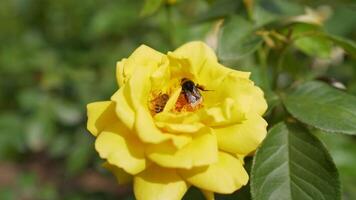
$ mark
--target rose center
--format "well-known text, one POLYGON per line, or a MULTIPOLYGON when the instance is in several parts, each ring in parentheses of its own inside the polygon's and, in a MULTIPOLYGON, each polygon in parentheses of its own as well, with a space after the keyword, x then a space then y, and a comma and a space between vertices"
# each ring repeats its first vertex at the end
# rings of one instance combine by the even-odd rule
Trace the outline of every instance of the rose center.
MULTIPOLYGON (((203 107, 203 97, 200 91, 206 91, 203 87, 195 83, 191 80, 186 78, 182 78, 179 86, 181 90, 177 99, 174 105, 171 110, 173 112, 193 112, 203 107)), ((151 94, 152 98, 150 98, 149 105, 152 114, 154 115, 163 111, 166 105, 172 94, 161 92, 152 92, 151 94)))

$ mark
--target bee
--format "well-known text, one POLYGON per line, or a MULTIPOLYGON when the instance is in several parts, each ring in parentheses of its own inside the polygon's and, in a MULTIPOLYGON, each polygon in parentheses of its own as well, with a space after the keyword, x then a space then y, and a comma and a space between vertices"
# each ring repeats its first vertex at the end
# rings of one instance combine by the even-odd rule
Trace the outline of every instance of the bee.
POLYGON ((151 109, 155 114, 159 113, 163 111, 166 104, 169 99, 169 95, 164 93, 162 94, 160 94, 152 100, 151 101, 151 109))
POLYGON ((176 109, 177 111, 181 111, 183 109, 189 111, 193 111, 201 107, 202 106, 203 98, 199 90, 204 91, 209 91, 202 86, 198 84, 195 84, 192 80, 185 78, 184 77, 181 81, 181 85, 182 89, 180 96, 178 98, 176 105, 176 109))

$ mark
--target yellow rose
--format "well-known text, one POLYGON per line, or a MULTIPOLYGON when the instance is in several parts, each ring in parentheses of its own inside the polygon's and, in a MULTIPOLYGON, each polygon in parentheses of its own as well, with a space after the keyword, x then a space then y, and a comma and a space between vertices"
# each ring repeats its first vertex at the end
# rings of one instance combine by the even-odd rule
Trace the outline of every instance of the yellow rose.
POLYGON ((266 111, 267 105, 262 92, 249 78, 250 73, 233 70, 218 63, 215 53, 205 44, 201 42, 191 42, 182 46, 173 52, 163 54, 143 45, 136 49, 130 57, 117 63, 117 80, 120 87, 110 100, 88 104, 88 121, 87 128, 96 138, 95 147, 101 157, 107 161, 105 166, 113 172, 120 183, 133 182, 135 196, 139 200, 180 200, 191 185, 200 189, 208 199, 214 199, 214 193, 230 194, 237 190, 248 182, 248 175, 243 167, 243 158, 254 151, 265 137, 267 123, 261 116, 266 111))

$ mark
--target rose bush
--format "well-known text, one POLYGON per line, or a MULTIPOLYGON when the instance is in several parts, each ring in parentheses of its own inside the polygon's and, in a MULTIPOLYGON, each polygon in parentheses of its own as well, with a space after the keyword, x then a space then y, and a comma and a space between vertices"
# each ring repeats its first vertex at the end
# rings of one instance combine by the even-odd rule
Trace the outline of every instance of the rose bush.
POLYGON ((201 42, 190 42, 171 52, 163 54, 143 45, 134 51, 130 57, 117 63, 117 80, 119 88, 109 101, 96 102, 88 104, 88 119, 87 128, 96 138, 95 147, 101 158, 106 160, 105 166, 113 172, 120 183, 133 182, 135 196, 139 200, 170 200, 181 199, 190 186, 194 186, 200 189, 208 199, 213 199, 214 193, 228 194, 237 190, 248 182, 248 175, 243 166, 243 158, 253 152, 265 137, 267 123, 262 117, 267 107, 262 91, 249 79, 249 73, 234 70, 219 64, 214 52, 208 46, 201 42), (182 78, 191 80, 196 84, 205 88, 201 93, 201 103, 194 109, 177 109, 177 105, 182 93, 182 78), (163 110, 158 112, 154 110, 157 98, 162 94, 167 94, 169 98, 163 105, 163 110))

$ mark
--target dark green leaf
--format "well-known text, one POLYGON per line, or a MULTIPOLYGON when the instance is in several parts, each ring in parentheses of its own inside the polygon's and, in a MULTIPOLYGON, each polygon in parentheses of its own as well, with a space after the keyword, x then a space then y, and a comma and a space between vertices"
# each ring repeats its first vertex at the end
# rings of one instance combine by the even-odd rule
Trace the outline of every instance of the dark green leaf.
POLYGON ((341 199, 340 188, 337 170, 329 154, 320 141, 306 130, 300 128, 293 125, 287 125, 283 123, 279 123, 270 130, 266 138, 263 142, 261 147, 257 150, 252 167, 251 180, 251 192, 254 200, 276 199, 291 200, 299 200, 303 199, 318 200, 334 200, 341 199))
POLYGON ((257 50, 262 42, 262 38, 256 35, 254 25, 250 22, 239 16, 234 16, 227 20, 222 29, 219 39, 218 56, 222 61, 231 62, 241 59, 241 58, 250 54, 257 50))
POLYGON ((193 21, 197 23, 202 22, 212 20, 219 18, 225 17, 237 11, 237 10, 241 5, 242 4, 241 1, 231 0, 217 0, 210 6, 208 10, 199 15, 196 20, 193 21))
POLYGON ((356 184, 356 172, 355 168, 356 164, 356 152, 355 137, 350 135, 339 135, 336 137, 332 134, 326 134, 319 130, 314 130, 319 137, 326 145, 330 151, 330 153, 334 159, 334 161, 339 171, 340 177, 342 184, 343 195, 343 199, 348 200, 356 199, 356 190, 355 192, 356 184))
POLYGON ((313 81, 302 84, 284 99, 284 103, 288 111, 299 120, 305 123, 328 132, 332 132, 350 134, 356 134, 356 97, 331 87, 324 83, 313 81))
POLYGON ((328 34, 327 34, 324 36, 335 43, 333 44, 335 44, 343 48, 348 54, 355 59, 356 59, 356 43, 354 41, 346 39, 341 37, 328 34))
POLYGON ((303 6, 294 1, 274 0, 256 0, 256 3, 260 5, 261 7, 262 8, 268 12, 273 13, 282 17, 283 16, 289 16, 301 14, 303 13, 303 6))
POLYGON ((314 56, 322 58, 326 58, 330 57, 330 55, 332 47, 332 42, 328 39, 322 36, 323 31, 317 26, 309 24, 300 23, 293 25, 293 37, 297 37, 294 42, 295 47, 299 49, 301 51, 310 56, 314 56))
POLYGON ((266 24, 268 24, 278 19, 278 15, 274 13, 267 11, 269 10, 264 9, 260 6, 256 6, 253 13, 254 15, 253 17, 256 24, 256 26, 260 27, 266 24))
POLYGON ((356 13, 355 4, 352 6, 346 3, 345 4, 339 5, 332 8, 332 14, 329 19, 325 21, 324 26, 328 33, 332 33, 333 35, 346 36, 351 35, 355 30, 355 17, 349 17, 352 16, 356 16, 356 13))

